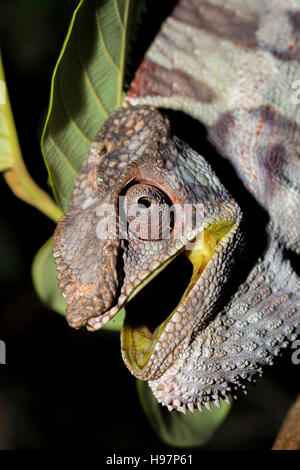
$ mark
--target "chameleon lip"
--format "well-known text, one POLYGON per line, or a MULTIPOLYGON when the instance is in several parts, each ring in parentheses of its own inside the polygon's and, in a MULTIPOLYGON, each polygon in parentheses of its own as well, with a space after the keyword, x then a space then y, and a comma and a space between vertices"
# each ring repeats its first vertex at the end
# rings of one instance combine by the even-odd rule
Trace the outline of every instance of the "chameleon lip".
POLYGON ((192 267, 189 281, 186 283, 179 302, 172 311, 164 316, 165 319, 160 323, 152 331, 149 327, 149 321, 143 319, 142 314, 139 317, 126 314, 125 320, 121 334, 123 358, 134 374, 138 376, 143 372, 153 352, 157 345, 159 346, 159 340, 163 332, 176 313, 180 315, 178 311, 179 307, 187 300, 190 293, 198 282, 210 261, 214 256, 218 247, 223 244, 228 235, 236 226, 235 222, 231 220, 227 220, 207 227, 199 233, 196 240, 192 241, 193 245, 187 244, 172 257, 170 262, 164 263, 156 270, 159 272, 152 273, 151 279, 141 287, 141 284, 132 292, 127 301, 138 295, 139 291, 148 284, 152 282, 163 271, 177 262, 179 256, 184 257, 189 261, 192 267))

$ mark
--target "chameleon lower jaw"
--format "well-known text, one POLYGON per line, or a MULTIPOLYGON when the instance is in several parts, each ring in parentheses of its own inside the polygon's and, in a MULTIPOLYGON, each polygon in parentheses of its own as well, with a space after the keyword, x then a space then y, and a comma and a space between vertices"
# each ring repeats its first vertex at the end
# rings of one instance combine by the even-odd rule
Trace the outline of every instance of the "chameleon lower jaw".
MULTIPOLYGON (((183 293, 178 304, 170 313, 164 315, 165 320, 154 328, 150 326, 151 321, 145 319, 141 313, 132 315, 127 313, 122 331, 122 348, 132 372, 138 375, 143 371, 154 349, 159 341, 161 335, 167 324, 178 309, 181 304, 186 301, 189 294, 192 290, 196 283, 201 282, 200 278, 207 265, 218 248, 226 238, 229 233, 235 228, 235 222, 226 220, 204 230, 198 235, 196 240, 194 240, 180 251, 175 258, 182 256, 191 263, 191 274, 189 274, 188 284, 183 293)), ((174 258, 168 266, 171 267, 174 262, 174 258)), ((135 298, 135 302, 141 294, 138 293, 135 298)), ((155 296, 155 291, 150 293, 155 296)), ((155 313, 151 313, 151 317, 155 315, 155 313)), ((158 277, 161 270, 159 270, 158 277)))

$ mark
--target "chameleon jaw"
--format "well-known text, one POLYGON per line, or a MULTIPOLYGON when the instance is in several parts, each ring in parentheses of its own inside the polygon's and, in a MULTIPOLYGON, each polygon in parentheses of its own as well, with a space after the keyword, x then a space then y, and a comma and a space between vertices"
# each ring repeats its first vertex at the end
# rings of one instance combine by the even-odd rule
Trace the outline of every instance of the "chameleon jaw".
MULTIPOLYGON (((214 261, 217 255, 225 246, 230 234, 236 231, 237 226, 234 220, 226 220, 207 227, 191 242, 186 245, 173 257, 158 268, 156 272, 152 273, 149 279, 139 285, 131 294, 127 301, 128 302, 155 277, 170 264, 174 263, 174 259, 183 256, 191 263, 192 271, 188 284, 183 293, 177 306, 173 309, 169 315, 165 315, 165 319, 152 332, 146 321, 142 318, 132 317, 127 312, 121 335, 122 349, 122 355, 125 363, 131 372, 138 377, 147 380, 149 379, 148 374, 152 375, 150 363, 150 372, 148 366, 153 353, 161 351, 166 344, 164 338, 162 338, 164 331, 170 334, 168 330, 174 331, 174 324, 180 326, 178 330, 171 334, 172 337, 177 336, 177 340, 173 347, 175 349, 177 344, 185 339, 186 335, 185 330, 180 327, 182 321, 180 309, 191 302, 191 298, 190 294, 197 285, 198 289, 203 280, 205 281, 206 268, 210 266, 214 261)), ((201 321, 199 318, 196 324, 191 321, 191 329, 201 321)))

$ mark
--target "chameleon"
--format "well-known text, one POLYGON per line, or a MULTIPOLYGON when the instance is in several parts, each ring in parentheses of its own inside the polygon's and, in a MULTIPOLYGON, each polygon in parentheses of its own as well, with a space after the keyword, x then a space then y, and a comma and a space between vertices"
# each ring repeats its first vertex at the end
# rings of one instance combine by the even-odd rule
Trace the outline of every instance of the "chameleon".
POLYGON ((128 90, 123 107, 113 112, 105 122, 92 143, 77 177, 66 214, 59 220, 54 236, 54 255, 59 285, 67 302, 67 320, 73 328, 87 327, 91 331, 100 329, 125 306, 126 315, 121 334, 121 355, 130 372, 138 378, 147 381, 159 403, 178 412, 220 406, 220 400, 246 390, 247 384, 255 381, 298 336, 300 329, 300 280, 287 254, 300 254, 300 114, 292 96, 295 91, 291 86, 300 76, 300 0, 179 0, 149 47, 128 90), (264 251, 247 271, 245 278, 236 279, 236 266, 242 262, 247 212, 222 184, 222 175, 215 173, 207 159, 173 133, 172 119, 167 118, 167 110, 181 111, 205 126, 208 138, 217 151, 220 159, 228 160, 245 188, 269 216, 264 230, 267 242, 264 251), (158 301, 162 311, 148 312, 146 291, 157 283, 167 287, 158 301), (172 309, 166 307, 166 298, 174 300, 172 309), (183 279, 188 264, 188 283, 183 279), (176 272, 169 286, 172 269, 176 272))

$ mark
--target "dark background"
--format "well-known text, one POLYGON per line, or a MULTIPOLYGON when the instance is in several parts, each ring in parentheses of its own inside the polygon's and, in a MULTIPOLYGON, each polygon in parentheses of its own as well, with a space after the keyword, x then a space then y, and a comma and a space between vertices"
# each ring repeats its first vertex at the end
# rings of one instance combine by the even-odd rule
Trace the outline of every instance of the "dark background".
MULTIPOLYGON (((38 249, 53 234, 54 226, 45 216, 16 198, 0 175, 0 338, 7 343, 7 365, 0 365, 0 449, 94 448, 108 453, 112 450, 129 450, 156 449, 159 453, 168 450, 156 436, 143 413, 137 398, 134 379, 124 366, 120 356, 119 335, 109 332, 89 333, 83 330, 75 331, 68 326, 65 318, 49 310, 40 302, 33 288, 31 278, 31 262, 38 249)), ((40 149, 40 138, 47 111, 51 76, 73 11, 78 1, 73 0, 0 0, 0 34, 3 59, 11 102, 24 159, 29 171, 40 186, 49 191, 46 172, 40 149)), ((296 395, 299 371, 291 362, 291 351, 288 351, 255 387, 251 387, 248 398, 242 398, 235 403, 230 415, 205 448, 210 449, 266 449, 270 448, 284 416, 296 395)), ((152 12, 144 19, 143 38, 139 43, 132 67, 136 67, 142 55, 143 49, 173 2, 166 1, 164 5, 160 2, 152 2, 152 12)), ((231 170, 225 163, 221 169, 230 186, 231 170)), ((194 129, 190 122, 182 118, 181 131, 194 129)), ((232 190, 237 193, 240 187, 238 183, 232 190)))

